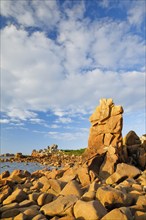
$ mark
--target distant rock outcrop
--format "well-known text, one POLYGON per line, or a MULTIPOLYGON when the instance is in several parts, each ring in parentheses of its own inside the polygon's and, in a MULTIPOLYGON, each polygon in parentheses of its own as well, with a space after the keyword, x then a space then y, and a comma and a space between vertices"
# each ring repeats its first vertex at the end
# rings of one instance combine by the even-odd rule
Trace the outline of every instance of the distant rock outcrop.
POLYGON ((51 156, 49 155, 58 151, 58 145, 57 144, 53 144, 51 145, 46 148, 42 149, 38 151, 34 149, 31 154, 32 157, 38 157, 51 156))
POLYGON ((49 146, 48 147, 49 153, 56 152, 58 149, 58 145, 57 144, 53 144, 49 146))
POLYGON ((16 153, 15 156, 15 158, 22 158, 23 157, 22 153, 16 153))

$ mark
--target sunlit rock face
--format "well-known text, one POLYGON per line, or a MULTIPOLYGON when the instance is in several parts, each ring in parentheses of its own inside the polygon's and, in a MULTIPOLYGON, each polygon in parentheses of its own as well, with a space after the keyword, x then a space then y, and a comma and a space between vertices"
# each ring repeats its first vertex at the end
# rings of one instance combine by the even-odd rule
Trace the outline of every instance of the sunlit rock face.
POLYGON ((122 116, 123 110, 122 106, 115 106, 112 99, 111 98, 107 99, 101 99, 100 101, 100 105, 96 107, 95 112, 91 115, 89 119, 91 123, 91 127, 90 129, 88 142, 88 146, 83 156, 83 160, 87 161, 88 159, 88 165, 92 164, 91 170, 94 166, 94 162, 95 163, 96 171, 98 166, 101 169, 97 171, 101 173, 103 172, 103 171, 108 169, 109 171, 109 160, 111 165, 111 169, 110 173, 112 173, 114 169, 114 167, 117 161, 121 156, 122 138, 122 131, 123 121, 122 116), (96 156, 97 157, 95 162, 94 160, 96 156))
POLYGON ((95 112, 91 115, 89 119, 91 123, 90 134, 89 132, 88 149, 88 153, 93 154, 99 153, 100 154, 107 150, 108 146, 116 147, 120 147, 122 144, 122 126, 123 122, 122 117, 123 110, 122 106, 115 106, 112 99, 101 99, 100 101, 100 105, 96 107, 95 112))

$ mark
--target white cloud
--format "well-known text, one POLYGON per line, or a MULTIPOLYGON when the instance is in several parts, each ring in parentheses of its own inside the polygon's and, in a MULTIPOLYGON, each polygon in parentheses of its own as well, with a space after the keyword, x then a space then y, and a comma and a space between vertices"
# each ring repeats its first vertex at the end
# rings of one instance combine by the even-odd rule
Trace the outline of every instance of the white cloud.
POLYGON ((88 133, 86 132, 81 131, 80 133, 80 131, 76 132, 62 132, 64 133, 60 132, 54 132, 50 131, 49 133, 48 131, 48 136, 53 139, 58 140, 68 140, 66 141, 79 140, 81 138, 87 138, 88 133))
POLYGON ((144 63, 144 53, 145 49, 144 47, 144 43, 139 36, 128 34, 129 28, 125 22, 120 22, 122 23, 116 22, 111 21, 109 22, 102 23, 100 27, 97 26, 95 32, 92 31, 94 38, 94 40, 91 49, 91 53, 94 58, 96 65, 97 65, 102 68, 113 69, 113 70, 130 68, 134 65, 139 65, 140 63, 144 63), (137 49, 137 53, 134 52, 136 47, 137 49))
POLYGON ((80 2, 76 1, 75 1, 73 5, 71 1, 65 1, 63 5, 64 12, 67 17, 72 20, 72 19, 79 20, 77 19, 82 19, 84 17, 85 9, 85 2, 81 0, 80 2))
POLYGON ((73 122, 72 121, 72 119, 68 117, 59 117, 56 121, 56 123, 63 123, 64 124, 73 122))
MULTIPOLYGON (((29 129, 25 127, 23 127, 20 125, 15 125, 17 124, 13 125, 12 123, 12 126, 7 127, 4 129, 9 130, 18 129, 19 130, 28 131, 29 129)), ((10 125, 11 125, 11 124, 10 124, 10 125)))
POLYGON ((110 1, 108 0, 100 0, 99 3, 100 6, 104 8, 108 8, 108 7, 110 3, 110 1))
POLYGON ((93 109, 98 104, 98 100, 102 97, 112 97, 116 103, 123 105, 129 111, 144 107, 144 70, 140 70, 144 65, 144 40, 138 35, 133 35, 130 31, 131 25, 123 21, 103 20, 96 20, 92 22, 88 19, 83 19, 84 11, 84 4, 76 5, 71 9, 64 7, 64 12, 68 17, 62 16, 55 1, 43 1, 44 4, 37 0, 31 2, 30 7, 26 1, 15 1, 18 3, 13 5, 11 1, 2 1, 2 13, 6 16, 11 16, 20 21, 22 25, 36 25, 38 20, 38 26, 41 22, 50 27, 57 24, 56 28, 58 32, 57 39, 49 39, 45 33, 38 31, 31 34, 21 27, 18 28, 13 25, 6 26, 1 32, 1 38, 2 46, 1 50, 2 56, 2 74, 1 78, 2 82, 2 111, 11 118, 18 118, 22 120, 31 119, 32 122, 39 123, 43 123, 37 117, 36 111, 46 111, 51 109, 55 115, 60 116, 61 123, 71 122, 69 117, 65 118, 65 114, 75 114, 78 112, 85 114, 93 109), (76 10, 78 11, 78 15, 75 15, 76 10), (55 17, 52 19, 53 13, 55 17), (137 71, 133 71, 136 67, 137 71))
POLYGON ((61 117, 65 115, 67 113, 61 109, 54 109, 54 115, 61 117))
POLYGON ((8 113, 7 111, 7 115, 11 118, 25 120, 30 118, 34 118, 38 115, 36 113, 26 110, 15 109, 11 109, 8 113))
POLYGON ((128 20, 130 24, 137 26, 142 25, 140 24, 144 21, 146 14, 146 8, 145 1, 134 1, 133 5, 132 3, 131 6, 128 12, 128 20))
POLYGON ((60 126, 55 124, 53 124, 49 127, 55 129, 60 128, 60 126))
POLYGON ((4 16, 8 16, 12 17, 16 19, 17 23, 27 27, 33 26, 38 27, 42 25, 43 26, 49 29, 50 29, 58 22, 60 18, 60 14, 56 1, 52 1, 44 0, 42 1, 38 0, 26 1, 14 0, 16 1, 8 0, 1 0, 1 14, 4 16))
POLYGON ((43 134, 46 135, 47 133, 48 132, 36 130, 32 130, 33 133, 43 134))
POLYGON ((29 121, 30 122, 33 124, 36 124, 41 125, 45 127, 49 127, 49 126, 45 121, 45 120, 38 118, 30 118, 29 121))
POLYGON ((11 121, 8 119, 0 119, 0 123, 3 124, 7 124, 11 121))

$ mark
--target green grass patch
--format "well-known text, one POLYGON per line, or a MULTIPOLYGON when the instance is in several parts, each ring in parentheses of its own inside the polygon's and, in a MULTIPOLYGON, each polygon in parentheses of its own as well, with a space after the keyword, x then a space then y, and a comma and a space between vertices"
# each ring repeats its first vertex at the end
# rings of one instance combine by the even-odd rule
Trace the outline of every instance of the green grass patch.
POLYGON ((72 155, 79 156, 83 154, 86 148, 81 148, 83 149, 73 150, 68 150, 70 149, 63 150, 61 151, 68 155, 72 155))

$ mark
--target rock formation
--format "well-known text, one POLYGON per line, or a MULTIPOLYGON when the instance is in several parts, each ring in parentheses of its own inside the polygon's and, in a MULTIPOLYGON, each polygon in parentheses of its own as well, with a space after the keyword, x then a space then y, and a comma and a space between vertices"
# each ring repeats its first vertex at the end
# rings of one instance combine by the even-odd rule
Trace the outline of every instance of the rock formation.
MULTIPOLYGON (((26 159, 34 160, 42 163, 47 161, 50 166, 52 162, 55 167, 57 162, 59 169, 47 170, 40 170, 30 173, 25 170, 15 170, 10 174, 8 170, 0 174, 0 216, 1 220, 11 220, 30 219, 35 220, 39 219, 46 220, 73 220, 78 219, 91 220, 95 219, 106 220, 116 219, 141 220, 146 219, 146 170, 144 170, 146 165, 146 134, 140 139, 134 131, 130 131, 122 140, 122 114, 123 110, 121 106, 114 106, 112 99, 102 99, 96 110, 90 118, 91 124, 88 146, 83 156, 85 163, 80 163, 80 157, 74 156, 69 157, 59 150, 56 153, 56 146, 54 153, 48 154, 50 148, 38 151, 34 150, 31 157, 26 159), (143 169, 141 171, 139 167, 143 169), (43 157, 40 156, 42 153, 43 157)), ((27 158, 16 157, 14 161, 23 161, 27 158)))
POLYGON ((115 167, 119 162, 123 162, 134 165, 138 167, 143 170, 145 169, 146 165, 146 150, 145 137, 143 134, 142 141, 134 131, 130 131, 123 139, 122 136, 122 126, 123 122, 122 117, 123 110, 122 106, 115 106, 112 99, 100 99, 100 105, 96 107, 95 111, 90 117, 91 126, 89 134, 88 146, 83 155, 83 163, 85 162, 89 170, 92 170, 96 174, 105 179, 109 176, 115 172, 115 167))
POLYGON ((56 152, 58 149, 58 145, 57 144, 53 144, 49 146, 48 147, 49 153, 56 152))
POLYGON ((85 167, 77 165, 72 167, 66 166, 58 170, 54 169, 52 171, 45 170, 41 170, 30 173, 25 170, 15 170, 10 174, 7 170, 0 175, 0 220, 25 220, 29 219, 34 220, 40 219, 41 220, 73 220, 77 219, 92 220, 94 219, 99 220, 112 220, 116 219, 135 220, 145 219, 146 215, 146 204, 145 179, 146 171, 142 172, 135 167, 124 163, 119 163, 116 168, 115 172, 105 180, 95 177, 92 180, 90 173, 88 173, 85 167), (84 182, 84 176, 86 176, 86 182, 84 182))
POLYGON ((111 146, 116 147, 121 146, 122 140, 122 118, 123 108, 120 106, 115 106, 112 99, 101 99, 100 101, 100 105, 97 107, 95 111, 90 117, 91 126, 90 131, 88 145, 88 147, 91 151, 94 147, 94 151, 97 153, 103 151, 104 147, 107 147, 111 146))
POLYGON ((137 134, 133 131, 129 131, 127 135, 123 138, 123 144, 125 147, 127 151, 127 160, 126 162, 134 165, 137 166, 142 169, 145 169, 146 165, 146 147, 145 136, 143 135, 140 140, 137 134))
POLYGON ((89 170, 90 169, 91 169, 102 175, 100 176, 108 177, 108 175, 113 173, 115 164, 120 157, 121 160, 122 156, 121 150, 122 142, 122 122, 123 124, 122 116, 123 110, 122 106, 115 106, 112 99, 108 99, 101 99, 100 101, 100 105, 96 107, 95 111, 90 117, 91 126, 89 136, 88 143, 88 147, 85 152, 83 156, 83 161, 88 161, 89 170))

